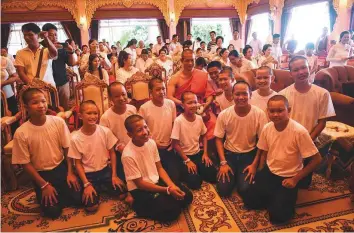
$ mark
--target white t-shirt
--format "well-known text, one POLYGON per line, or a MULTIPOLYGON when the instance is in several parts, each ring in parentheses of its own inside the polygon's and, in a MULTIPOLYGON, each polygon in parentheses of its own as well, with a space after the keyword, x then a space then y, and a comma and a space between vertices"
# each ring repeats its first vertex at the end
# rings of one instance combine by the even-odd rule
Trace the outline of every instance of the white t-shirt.
POLYGON ((284 95, 288 100, 291 108, 290 117, 294 120, 301 124, 302 124, 310 133, 317 124, 319 119, 329 118, 330 117, 335 116, 335 112, 331 97, 328 91, 316 85, 311 85, 311 89, 306 93, 301 93, 296 90, 294 84, 293 84, 279 92, 279 94, 284 95))
POLYGON ((156 54, 154 53, 159 54, 160 49, 164 46, 164 45, 163 41, 161 44, 156 44, 153 46, 152 53, 154 54, 156 54))
POLYGON ((205 125, 201 116, 200 115, 196 115, 196 119, 192 122, 188 121, 184 116, 185 115, 181 114, 175 120, 171 136, 172 139, 179 140, 180 145, 183 152, 188 156, 197 154, 200 150, 199 143, 200 136, 205 134, 207 131, 207 129, 205 125))
POLYGON ((314 155, 319 152, 306 129, 300 124, 295 121, 290 119, 286 128, 280 132, 276 130, 273 121, 265 125, 257 145, 258 148, 268 152, 267 157, 267 164, 271 172, 278 176, 287 177, 294 177, 303 167, 303 159, 314 155))
POLYGON ((34 54, 28 47, 27 47, 18 51, 16 55, 15 64, 14 62, 15 67, 20 66, 20 67, 24 67, 25 73, 30 80, 31 81, 35 78, 37 71, 37 70, 40 54, 41 49, 44 49, 43 54, 41 66, 40 71, 39 78, 45 82, 50 84, 56 87, 55 81, 54 81, 52 65, 52 61, 57 59, 57 57, 52 58, 50 55, 49 50, 40 46, 34 54))
POLYGON ((153 64, 154 61, 150 58, 148 58, 145 62, 142 58, 138 58, 136 62, 136 65, 135 65, 137 69, 141 72, 145 73, 145 70, 152 64, 153 64))
POLYGON ((258 63, 254 60, 251 61, 245 58, 243 58, 242 61, 241 73, 244 72, 251 71, 253 69, 257 69, 258 67, 259 66, 255 63, 258 63))
POLYGON ((265 114, 262 110, 255 106, 251 106, 251 110, 246 116, 242 117, 238 116, 235 111, 233 106, 226 109, 222 111, 219 115, 217 119, 215 128, 214 135, 219 138, 224 138, 226 133, 226 139, 224 144, 224 148, 232 152, 241 153, 245 153, 253 150, 256 146, 256 138, 260 136, 263 127, 267 122, 267 118, 265 114))
POLYGON ((126 51, 129 55, 130 53, 133 63, 134 65, 137 58, 137 54, 135 49, 132 49, 128 47, 123 50, 126 51))
MULTIPOLYGON (((16 73, 16 70, 12 62, 9 58, 3 57, 1 55, 1 80, 2 82, 6 81, 9 77, 10 76, 16 73)), ((10 97, 14 96, 14 93, 11 85, 7 85, 2 88, 6 96, 6 98, 10 98, 10 97)))
POLYGON ((81 129, 77 131, 73 132, 71 139, 71 143, 68 154, 68 157, 75 159, 81 159, 83 167, 85 172, 94 172, 99 171, 106 167, 110 158, 109 150, 113 148, 117 141, 117 138, 113 134, 109 128, 102 126, 96 125, 96 131, 91 135, 85 135, 81 129))
POLYGON ((128 192, 134 190, 138 188, 135 184, 133 180, 140 178, 144 181, 149 183, 156 184, 159 179, 159 175, 157 170, 156 163, 160 161, 158 150, 155 142, 151 139, 141 147, 136 147, 131 140, 124 149, 121 158, 127 183, 128 192))
POLYGON ((125 82, 133 75, 140 70, 136 69, 138 68, 132 66, 130 71, 126 71, 123 67, 119 69, 117 65, 116 74, 116 81, 123 83, 121 84, 125 84, 125 82))
POLYGON ((277 95, 277 92, 273 91, 270 95, 266 96, 263 96, 259 95, 258 90, 256 90, 252 92, 252 95, 250 100, 250 104, 256 106, 261 109, 266 113, 267 111, 267 105, 268 101, 272 96, 277 95))
POLYGON ((282 49, 280 45, 281 44, 274 44, 273 42, 272 46, 273 50, 272 48, 272 52, 271 54, 275 59, 279 61, 280 57, 284 54, 282 54, 282 49))
POLYGON ((156 63, 163 67, 166 71, 167 76, 168 76, 172 75, 173 69, 173 63, 172 61, 168 59, 165 61, 164 62, 159 59, 158 60, 157 58, 156 63))
POLYGON ((136 110, 135 106, 127 104, 127 107, 126 112, 120 115, 116 113, 110 108, 102 115, 100 121, 100 125, 104 126, 110 129, 117 138, 118 140, 118 144, 125 145, 130 141, 130 137, 127 135, 127 131, 124 125, 124 123, 127 117, 134 114, 137 114, 137 110, 136 110))
POLYGON ((256 40, 252 39, 248 44, 252 47, 253 51, 253 55, 256 56, 257 56, 257 55, 262 53, 262 42, 258 39, 256 40))
POLYGON ((222 94, 215 97, 216 102, 219 104, 220 108, 221 111, 225 109, 234 105, 234 101, 233 98, 230 102, 225 96, 225 93, 223 92, 222 94))
POLYGON ((230 40, 229 44, 232 44, 237 51, 240 52, 240 49, 244 47, 243 44, 243 42, 240 38, 236 40, 230 40))
POLYGON ((168 99, 164 99, 164 103, 162 107, 156 106, 151 100, 142 105, 139 110, 139 114, 144 118, 152 134, 152 138, 158 145, 165 146, 169 146, 171 143, 171 135, 174 121, 176 117, 176 109, 175 104, 172 100, 168 99))
POLYGON ((12 164, 24 164, 31 163, 37 171, 42 171, 51 170, 58 166, 64 159, 64 152, 63 148, 68 148, 70 145, 70 132, 64 120, 59 117, 47 115, 46 118, 46 122, 41 126, 37 126, 28 121, 23 124, 16 130, 13 141, 12 160, 12 164))

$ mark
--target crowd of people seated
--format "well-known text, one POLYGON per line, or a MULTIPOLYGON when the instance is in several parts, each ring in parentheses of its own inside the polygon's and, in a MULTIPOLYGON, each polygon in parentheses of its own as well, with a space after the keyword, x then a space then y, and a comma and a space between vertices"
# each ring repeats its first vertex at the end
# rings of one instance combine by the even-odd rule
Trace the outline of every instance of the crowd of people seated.
MULTIPOLYGON (((70 108, 70 89, 68 72, 83 79, 96 78, 105 82, 108 87, 107 97, 111 103, 110 108, 101 114, 96 102, 89 100, 83 101, 78 108, 78 115, 83 125, 71 134, 63 118, 47 115, 48 101, 43 91, 37 88, 28 88, 21 97, 29 119, 17 128, 13 136, 12 163, 21 165, 26 173, 31 177, 38 202, 45 217, 58 218, 65 206, 83 207, 88 212, 99 211, 100 196, 103 191, 130 204, 138 216, 164 221, 177 219, 182 210, 192 202, 193 194, 190 190, 199 190, 203 181, 216 184, 218 194, 223 197, 230 196, 235 188, 248 209, 267 209, 272 223, 283 223, 292 219, 299 188, 309 188, 313 172, 321 162, 321 156, 316 146, 316 139, 325 127, 327 118, 336 116, 329 91, 313 84, 316 62, 314 55, 324 43, 306 45, 306 56, 292 55, 288 65, 294 83, 278 93, 271 89, 271 84, 274 80, 273 69, 278 68, 282 54, 279 34, 273 35, 273 43, 262 45, 254 32, 252 42, 244 47, 236 30, 228 47, 224 48, 224 38, 210 31, 211 42, 190 39, 181 44, 175 34, 170 43, 164 43, 161 37, 157 37, 157 43, 146 48, 143 41, 131 40, 123 50, 120 44, 110 46, 106 41, 91 40, 79 50, 73 40, 58 43, 56 26, 48 23, 41 30, 34 22, 21 26, 27 47, 18 51, 14 62, 2 54, 6 66, 2 66, 2 88, 6 95, 10 110, 14 115, 18 111, 16 98, 11 84, 15 83, 20 88, 36 79, 40 79, 56 87, 60 104, 66 110, 70 108), (129 78, 137 72, 144 72, 152 63, 157 63, 166 70, 166 80, 151 78, 148 84, 150 99, 138 108, 130 104, 125 84, 129 78), (242 72, 256 69, 256 90, 252 90, 248 82, 242 76, 242 72), (180 70, 174 70, 174 62, 180 62, 180 70)), ((340 37, 340 42, 328 51, 329 62, 345 62, 352 56, 349 47, 350 32, 344 31, 340 37)), ((288 46, 295 47, 289 41, 288 46)))

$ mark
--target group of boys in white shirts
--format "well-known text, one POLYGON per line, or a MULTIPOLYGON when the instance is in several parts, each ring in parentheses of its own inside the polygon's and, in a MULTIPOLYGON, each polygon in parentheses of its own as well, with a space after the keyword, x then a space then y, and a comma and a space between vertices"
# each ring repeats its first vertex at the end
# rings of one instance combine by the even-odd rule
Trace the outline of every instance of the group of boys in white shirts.
MULTIPOLYGON (((311 173, 320 161, 318 151, 313 142, 322 130, 327 118, 335 115, 333 105, 328 91, 306 82, 308 78, 308 64, 306 58, 296 57, 291 61, 290 71, 296 83, 281 91, 282 98, 269 88, 274 74, 268 67, 262 67, 257 71, 256 84, 259 89, 252 92, 247 82, 240 81, 232 85, 232 72, 221 71, 220 76, 228 84, 221 87, 227 103, 220 105, 223 109, 218 116, 214 132, 220 165, 208 155, 205 137, 206 129, 201 116, 196 114, 198 107, 197 97, 191 92, 187 92, 182 95, 183 113, 176 117, 176 107, 173 101, 165 98, 165 86, 162 80, 154 79, 149 82, 152 99, 142 105, 138 113, 134 106, 127 104, 127 95, 123 84, 115 82, 110 85, 108 92, 114 105, 101 116, 100 125, 96 125, 98 118, 98 109, 94 103, 84 102, 80 108, 80 116, 84 122, 84 126, 70 136, 64 121, 56 117, 42 115, 45 103, 38 90, 27 93, 26 107, 29 112, 30 120, 22 125, 14 135, 13 164, 22 164, 34 180, 37 197, 44 213, 61 202, 56 199, 65 190, 72 190, 76 196, 81 195, 87 211, 96 211, 99 203, 98 198, 100 192, 107 190, 131 203, 138 216, 164 221, 169 221, 177 218, 183 208, 190 204, 193 197, 188 188, 199 189, 202 181, 217 182, 217 190, 222 197, 230 195, 235 185, 247 208, 263 208, 266 203, 273 223, 285 222, 292 218, 297 195, 298 183, 311 173), (56 168, 63 165, 64 157, 68 163, 62 170, 67 172, 67 177, 58 186, 52 178, 57 176, 56 168), (286 124, 281 132, 277 129, 281 116, 286 124), (80 181, 74 178, 73 162, 69 158, 74 159, 76 171, 80 177, 80 181), (273 194, 269 195, 269 187, 264 187, 267 180, 273 187, 273 194), (282 105, 273 108, 275 112, 270 112, 272 102, 282 105), (303 162, 304 158, 312 158, 304 169, 303 162), (284 111, 290 112, 290 120, 286 118, 284 111), (263 174, 255 176, 258 167, 263 174), (203 142, 203 150, 199 149, 201 138, 203 142), (48 181, 40 176, 46 172, 48 181), (265 160, 267 165, 263 170, 261 165, 265 160), (264 183, 257 180, 267 179, 264 183), (266 200, 261 203, 254 200, 266 200)), ((48 217, 59 217, 62 207, 58 207, 53 215, 50 211, 48 217)))

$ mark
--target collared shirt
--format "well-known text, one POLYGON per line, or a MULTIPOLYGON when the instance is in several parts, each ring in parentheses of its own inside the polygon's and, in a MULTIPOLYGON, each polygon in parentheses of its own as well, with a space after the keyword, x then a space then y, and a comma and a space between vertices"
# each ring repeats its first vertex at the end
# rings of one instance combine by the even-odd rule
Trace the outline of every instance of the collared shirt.
POLYGON ((52 65, 52 61, 57 59, 57 57, 52 58, 50 55, 48 48, 43 48, 41 45, 34 54, 32 50, 27 47, 18 51, 16 55, 15 64, 16 68, 18 66, 24 67, 25 71, 25 73, 30 80, 32 80, 35 78, 37 70, 40 54, 41 49, 44 49, 43 54, 39 77, 42 80, 56 87, 53 75, 52 65))
POLYGON ((248 44, 252 47, 253 51, 253 55, 256 56, 257 56, 257 55, 262 53, 262 42, 258 39, 256 40, 252 39, 248 44))
POLYGON ((156 44, 154 45, 152 50, 153 54, 156 54, 154 53, 159 54, 160 49, 164 46, 164 43, 160 43, 162 44, 156 44))
POLYGON ((144 73, 147 68, 152 64, 153 64, 154 61, 150 58, 148 58, 145 62, 142 58, 138 58, 136 62, 136 68, 138 68, 140 72, 143 72, 144 73))

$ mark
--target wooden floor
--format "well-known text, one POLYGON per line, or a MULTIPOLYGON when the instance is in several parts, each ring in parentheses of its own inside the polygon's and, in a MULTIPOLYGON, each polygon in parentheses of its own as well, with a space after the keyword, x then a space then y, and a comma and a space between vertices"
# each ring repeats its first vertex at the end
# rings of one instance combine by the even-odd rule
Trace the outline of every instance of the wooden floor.
POLYGON ((102 196, 100 208, 96 214, 87 214, 82 209, 66 208, 60 218, 56 220, 45 219, 40 216, 38 206, 35 202, 35 195, 31 187, 24 187, 14 192, 3 194, 1 198, 2 205, 1 230, 6 232, 23 231, 77 231, 94 232, 153 231, 176 232, 209 232, 214 231, 233 232, 258 231, 267 232, 271 231, 314 232, 343 232, 354 231, 354 204, 349 201, 348 181, 343 180, 331 182, 315 174, 312 186, 307 190, 300 190, 295 217, 291 222, 285 225, 273 225, 269 223, 266 211, 248 211, 244 209, 242 201, 235 192, 231 198, 223 199, 218 196, 213 185, 204 183, 201 190, 195 191, 193 204, 183 212, 177 221, 164 224, 145 219, 136 218, 135 213, 123 202, 102 196))

